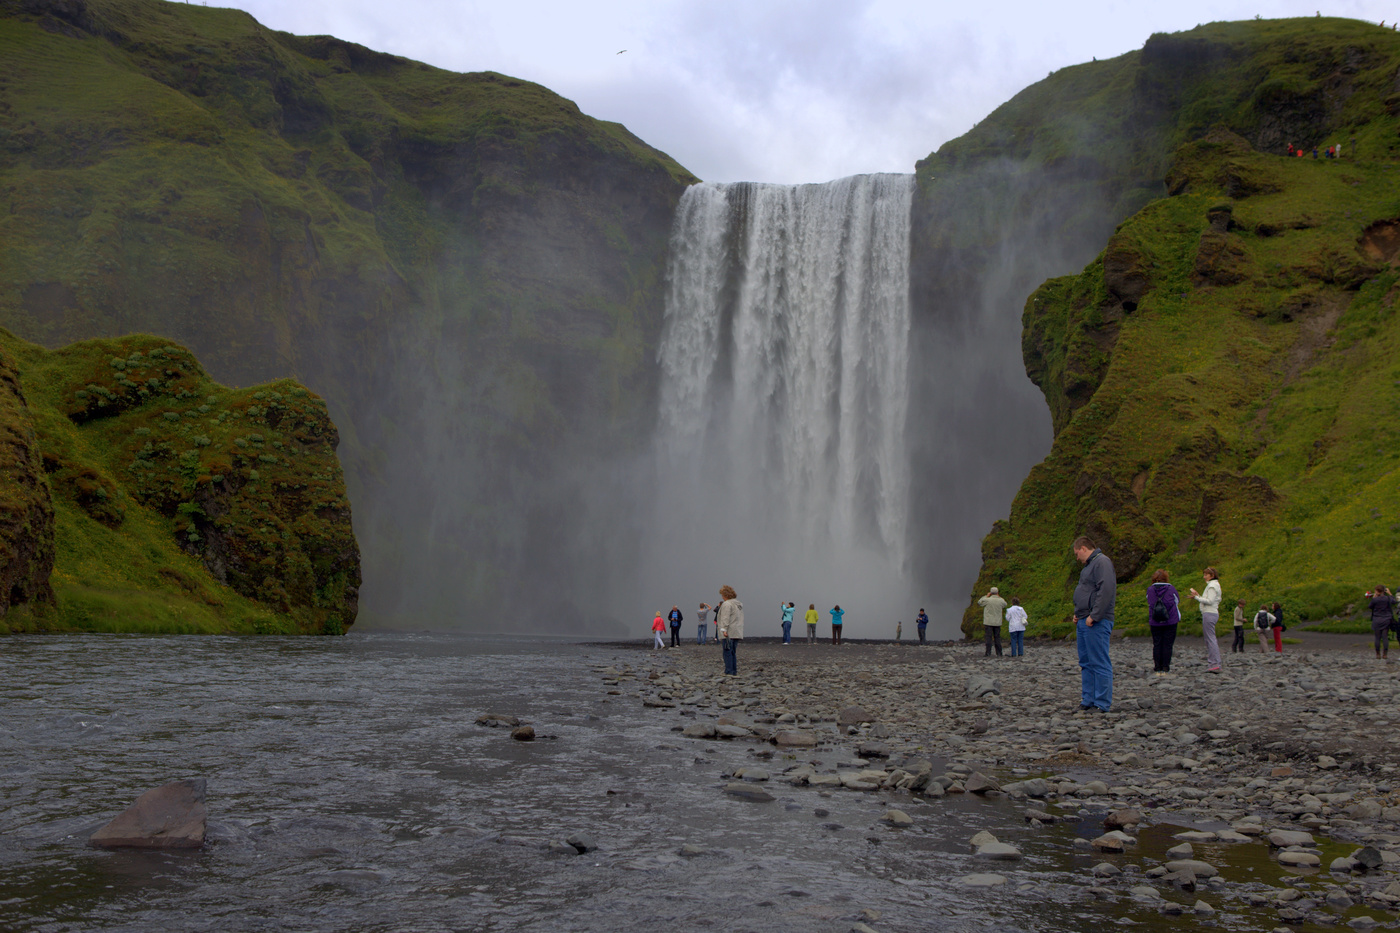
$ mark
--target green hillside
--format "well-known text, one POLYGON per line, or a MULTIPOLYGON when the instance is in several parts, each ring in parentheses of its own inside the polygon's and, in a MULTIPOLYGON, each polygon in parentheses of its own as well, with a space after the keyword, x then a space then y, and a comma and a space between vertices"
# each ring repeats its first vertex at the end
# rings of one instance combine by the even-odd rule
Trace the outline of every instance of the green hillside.
MULTIPOLYGON (((1028 373, 1044 391, 1057 427, 1052 454, 1027 477, 1010 511, 984 542, 979 591, 992 584, 1021 597, 1042 632, 1070 630, 1068 596, 1078 572, 1067 547, 1076 534, 1087 531, 1114 557, 1121 584, 1118 619, 1132 629, 1146 627, 1145 587, 1154 568, 1166 568, 1181 588, 1200 585, 1201 568, 1218 567, 1228 604, 1280 599, 1296 620, 1346 612, 1364 590, 1391 580, 1400 532, 1400 434, 1392 415, 1400 406, 1400 320, 1394 315, 1400 230, 1400 164, 1376 157, 1313 160, 1256 152, 1245 139, 1221 127, 1179 150, 1167 178, 1174 195, 1154 202, 1120 226, 1099 258, 1080 275, 1048 280, 1025 304, 1024 354, 1028 373)), ((969 609, 964 630, 980 622, 969 609)))
POLYGON ((463 602, 496 612, 577 598, 581 586, 556 553, 579 525, 576 490, 560 477, 561 466, 635 444, 651 417, 666 241, 674 202, 693 178, 665 155, 537 85, 492 73, 456 74, 326 37, 295 37, 265 29, 243 12, 152 0, 9 0, 0 3, 0 200, 0 325, 47 347, 136 332, 156 333, 190 347, 215 377, 234 386, 293 377, 326 398, 346 439, 342 452, 366 551, 366 614, 382 622, 459 612, 463 602))
POLYGON ((361 572, 344 484, 335 449, 339 439, 322 400, 289 379, 237 391, 212 382, 189 351, 160 338, 142 336, 88 341, 50 352, 0 331, 0 380, 6 390, 0 416, 11 456, 0 493, 0 575, 9 584, 0 603, 0 633, 35 631, 341 634, 355 621, 361 572))

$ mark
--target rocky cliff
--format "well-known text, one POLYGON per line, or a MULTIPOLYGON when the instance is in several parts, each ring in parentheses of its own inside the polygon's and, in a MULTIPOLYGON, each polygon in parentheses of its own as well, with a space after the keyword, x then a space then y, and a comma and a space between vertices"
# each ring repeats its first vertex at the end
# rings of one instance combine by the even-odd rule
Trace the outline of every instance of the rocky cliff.
MULTIPOLYGON (((1391 459, 1400 455, 1385 423, 1395 403, 1393 302, 1397 151, 1396 88, 1400 35, 1347 20, 1308 20, 1206 27, 1170 41, 1194 81, 1171 107, 1170 131, 1158 137, 1173 157, 1160 168, 1161 195, 1114 229, 1099 255, 1078 275, 1052 279, 1033 292, 1023 312, 1023 355, 1027 373, 1044 392, 1056 435, 1050 455, 1023 482, 1009 514, 984 541, 976 594, 992 584, 1020 598, 1048 630, 1067 631, 1068 596, 1078 572, 1067 546, 1082 531, 1105 543, 1123 584, 1119 620, 1134 627, 1146 624, 1142 590, 1154 568, 1168 569, 1184 591, 1209 563, 1220 569, 1228 601, 1279 599, 1311 619, 1338 610, 1384 578, 1383 554, 1395 544, 1391 459), (1310 157, 1337 143, 1341 159, 1310 157), (1288 157, 1289 144, 1307 149, 1308 158, 1288 157)), ((963 618, 964 631, 975 634, 981 613, 972 604, 963 618)), ((1155 38, 1140 54, 1139 67, 1149 71, 1155 38)))
POLYGON ((0 422, 6 436, 6 521, 0 532, 8 610, 0 620, 0 631, 108 631, 341 634, 355 622, 360 581, 359 554, 336 448, 339 438, 323 400, 288 379, 240 390, 214 383, 188 350, 161 338, 142 336, 83 342, 50 352, 0 331, 0 371, 6 391, 0 422))
POLYGON ((538 86, 494 73, 456 74, 326 37, 297 37, 269 31, 241 12, 148 0, 0 0, 0 192, 9 208, 0 219, 0 324, 46 346, 134 332, 158 333, 191 348, 216 378, 238 386, 292 376, 326 398, 346 439, 342 451, 366 554, 368 616, 419 625, 444 618, 486 625, 495 613, 534 612, 575 623, 590 612, 571 613, 592 569, 573 557, 584 525, 582 469, 638 442, 651 418, 664 260, 672 208, 691 175, 620 127, 588 118, 575 105, 538 86))

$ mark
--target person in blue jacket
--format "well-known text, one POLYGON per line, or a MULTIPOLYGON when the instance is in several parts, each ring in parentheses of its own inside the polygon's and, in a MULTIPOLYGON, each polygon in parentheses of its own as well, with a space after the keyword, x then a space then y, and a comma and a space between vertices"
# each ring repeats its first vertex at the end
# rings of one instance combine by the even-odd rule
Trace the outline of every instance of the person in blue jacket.
POLYGON ((790 602, 781 605, 783 638, 782 645, 791 645, 791 631, 795 609, 795 603, 790 602))
POLYGON ((1106 712, 1111 708, 1113 672, 1109 651, 1111 633, 1113 628, 1116 597, 1116 574, 1111 559, 1086 536, 1079 536, 1072 544, 1073 555, 1083 566, 1073 597, 1078 652, 1081 669, 1081 710, 1095 709, 1106 712))
POLYGON ((918 639, 920 644, 926 644, 926 629, 929 621, 924 609, 921 607, 916 620, 917 626, 918 639))
POLYGON ((832 632, 832 641, 833 645, 841 645, 844 610, 837 604, 830 612, 831 616, 832 632))

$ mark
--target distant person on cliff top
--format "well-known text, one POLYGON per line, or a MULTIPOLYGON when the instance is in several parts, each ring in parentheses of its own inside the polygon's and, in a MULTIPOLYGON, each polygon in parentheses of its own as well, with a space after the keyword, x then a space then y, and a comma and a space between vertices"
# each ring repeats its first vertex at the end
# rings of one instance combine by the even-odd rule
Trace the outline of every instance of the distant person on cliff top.
POLYGON ((1169 573, 1164 569, 1158 569, 1153 573, 1147 592, 1148 621, 1153 647, 1154 675, 1162 677, 1169 675, 1174 643, 1180 620, 1179 594, 1169 580, 1169 573))
POLYGON ((1271 611, 1273 618, 1271 629, 1273 636, 1275 648, 1275 653, 1282 654, 1283 650, 1282 639, 1282 634, 1286 629, 1283 619, 1283 608, 1279 602, 1276 601, 1272 603, 1271 611))
POLYGON ((683 620, 683 616, 678 607, 673 605, 673 608, 668 615, 671 633, 671 640, 670 647, 680 647, 680 633, 683 620))
POLYGON ((1081 710, 1095 709, 1106 712, 1111 708, 1113 673, 1109 649, 1116 601, 1116 574, 1111 560, 1086 536, 1079 536, 1072 544, 1073 555, 1083 566, 1073 597, 1077 644, 1081 671, 1081 710))
POLYGON ((742 640, 744 620, 743 607, 732 587, 725 585, 719 590, 722 600, 716 613, 717 628, 722 648, 726 675, 737 675, 737 643, 742 640))
POLYGON ((844 610, 837 604, 830 610, 832 630, 832 645, 841 645, 844 610))
POLYGON ((1395 625, 1395 600, 1385 586, 1377 586, 1371 596, 1369 606, 1376 653, 1376 658, 1384 659, 1388 657, 1388 645, 1390 638, 1390 629, 1395 625))
POLYGON ((1024 635, 1028 622, 1028 617, 1018 598, 1013 597, 1005 613, 1008 625, 1010 656, 1015 657, 1024 657, 1024 635))
POLYGON ((665 629, 665 624, 661 613, 658 610, 652 624, 652 628, 655 640, 654 649, 665 649, 665 644, 663 636, 665 629))
POLYGON ((1197 601, 1202 614, 1202 623, 1208 672, 1221 673, 1221 656, 1216 633, 1216 628, 1219 616, 1219 607, 1223 597, 1217 570, 1213 567, 1206 567, 1203 571, 1203 576, 1206 581, 1204 591, 1199 593, 1193 587, 1189 591, 1189 596, 1197 601))
POLYGON ((781 624, 783 636, 782 644, 786 646, 791 644, 791 632, 795 610, 795 603, 789 601, 788 603, 781 605, 781 624))
POLYGON ((702 645, 707 644, 708 624, 709 611, 711 607, 705 603, 700 602, 698 612, 698 625, 697 644, 702 645))
POLYGON ((1269 650, 1268 644, 1274 619, 1268 603, 1261 605, 1254 618, 1254 625, 1258 638, 1261 653, 1267 654, 1269 650))
POLYGON ((807 629, 807 639, 809 645, 815 644, 817 633, 817 628, 819 621, 819 615, 815 608, 814 604, 809 604, 809 608, 806 613, 804 618, 807 629))
POLYGON ((985 649, 984 657, 991 657, 994 645, 997 658, 1003 654, 1000 636, 1003 618, 1007 603, 999 594, 998 587, 991 587, 988 594, 978 599, 978 605, 983 607, 984 616, 983 620, 985 649))
POLYGON ((1244 646, 1245 642, 1244 629, 1246 618, 1244 599, 1239 599, 1233 611, 1234 637, 1232 644, 1232 653, 1244 653, 1244 646))
POLYGON ((929 620, 924 609, 922 606, 916 620, 918 639, 920 644, 926 644, 926 631, 929 620))

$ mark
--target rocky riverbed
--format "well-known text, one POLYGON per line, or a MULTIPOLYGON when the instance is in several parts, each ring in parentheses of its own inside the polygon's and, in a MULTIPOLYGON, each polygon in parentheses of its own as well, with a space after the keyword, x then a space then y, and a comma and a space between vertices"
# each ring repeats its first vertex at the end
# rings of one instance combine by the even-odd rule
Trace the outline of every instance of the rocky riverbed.
POLYGON ((1073 824, 1083 891, 1091 897, 1150 908, 1167 918, 1184 912, 1231 929, 1394 926, 1400 909, 1400 736, 1400 679, 1395 668, 1346 641, 1312 643, 1281 657, 1251 652, 1228 656, 1223 674, 1208 674, 1188 639, 1179 645, 1172 675, 1154 676, 1149 642, 1129 639, 1114 643, 1115 688, 1112 712, 1080 711, 1078 661, 1073 645, 1032 644, 1024 658, 985 659, 980 646, 745 644, 740 648, 740 675, 725 678, 717 648, 689 645, 677 650, 625 654, 596 670, 607 693, 677 719, 672 729, 696 742, 748 742, 750 764, 730 769, 724 793, 763 801, 773 793, 864 793, 884 797, 890 826, 934 817, 939 799, 967 793, 993 800, 986 831, 968 841, 989 870, 949 880, 970 887, 1027 884, 1010 869, 1042 839, 1063 845, 1066 823, 1073 824), (1006 819, 1008 799, 1021 811, 1016 826, 992 825, 1006 819))

